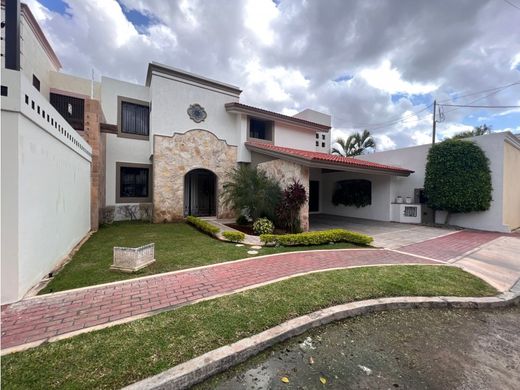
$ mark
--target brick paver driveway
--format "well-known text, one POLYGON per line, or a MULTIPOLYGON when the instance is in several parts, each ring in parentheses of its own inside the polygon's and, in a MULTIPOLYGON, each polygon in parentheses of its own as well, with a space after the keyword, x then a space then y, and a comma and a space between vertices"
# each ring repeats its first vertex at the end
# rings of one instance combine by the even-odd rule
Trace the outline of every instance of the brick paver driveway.
POLYGON ((108 325, 132 320, 219 295, 231 293, 242 289, 304 273, 329 269, 368 265, 397 264, 437 264, 441 261, 447 261, 500 236, 494 233, 479 233, 462 231, 450 235, 403 247, 399 252, 385 249, 356 249, 298 252, 254 258, 136 279, 35 297, 16 302, 2 307, 2 350, 7 353, 15 347, 31 343, 35 345, 46 340, 54 342, 59 336, 64 337, 108 325))

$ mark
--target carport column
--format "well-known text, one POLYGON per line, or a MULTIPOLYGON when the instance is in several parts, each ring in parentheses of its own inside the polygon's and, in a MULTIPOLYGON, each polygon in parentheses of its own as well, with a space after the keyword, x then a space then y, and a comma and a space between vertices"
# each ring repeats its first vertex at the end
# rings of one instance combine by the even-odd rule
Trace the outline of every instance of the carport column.
MULTIPOLYGON (((258 168, 264 170, 269 177, 278 180, 283 190, 294 181, 293 180, 299 181, 306 189, 307 197, 309 194, 309 168, 295 163, 278 159, 269 161, 258 164, 258 168)), ((300 210, 300 216, 301 228, 305 231, 309 231, 309 209, 308 198, 307 201, 300 210)))

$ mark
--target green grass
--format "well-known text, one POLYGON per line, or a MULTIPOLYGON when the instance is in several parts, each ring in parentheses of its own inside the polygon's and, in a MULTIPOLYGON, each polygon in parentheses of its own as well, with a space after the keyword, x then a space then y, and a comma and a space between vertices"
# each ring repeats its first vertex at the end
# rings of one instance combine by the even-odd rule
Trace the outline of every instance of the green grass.
MULTIPOLYGON (((82 246, 72 259, 52 280, 39 294, 60 291, 149 275, 217 263, 249 257, 247 253, 248 247, 237 247, 232 243, 219 241, 200 232, 193 227, 184 223, 154 224, 139 222, 123 222, 103 226, 82 246), (142 270, 132 274, 110 270, 114 246, 137 247, 154 242, 156 262, 142 270)), ((352 248, 356 246, 348 243, 337 243, 333 245, 325 245, 287 248, 283 247, 268 247, 261 249, 259 255, 264 255, 283 252, 305 250, 352 248)))
POLYGON ((393 296, 491 296, 498 292, 481 280, 457 268, 445 266, 388 266, 359 268, 311 274, 286 280, 252 290, 183 307, 145 319, 82 335, 2 357, 2 389, 54 389, 59 388, 80 389, 119 388, 162 371, 211 350, 257 333, 287 320, 325 307, 357 300, 393 296))

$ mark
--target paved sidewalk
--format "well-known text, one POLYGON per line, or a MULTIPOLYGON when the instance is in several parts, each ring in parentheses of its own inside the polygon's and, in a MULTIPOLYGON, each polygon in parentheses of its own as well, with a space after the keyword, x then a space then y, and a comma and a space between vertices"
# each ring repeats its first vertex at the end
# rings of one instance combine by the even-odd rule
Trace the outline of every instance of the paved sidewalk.
POLYGON ((306 272, 335 268, 366 265, 389 264, 438 264, 437 262, 385 250, 334 250, 288 253, 219 264, 203 268, 165 274, 101 286, 35 297, 2 307, 2 349, 13 347, 28 343, 47 340, 53 337, 79 331, 144 314, 170 309, 206 298, 231 292, 251 286, 306 272))
POLYGON ((497 238, 508 235, 501 233, 473 231, 460 231, 451 234, 398 248, 399 251, 414 255, 422 256, 442 261, 447 261, 459 257, 472 250, 497 238))
POLYGON ((493 240, 476 250, 460 259, 453 262, 453 264, 485 280, 499 290, 504 291, 511 289, 520 278, 520 239, 512 237, 500 237, 493 240))
POLYGON ((519 239, 520 235, 507 235, 495 233, 461 231, 449 235, 402 247, 399 251, 370 249, 336 250, 297 252, 253 258, 147 277, 30 298, 2 307, 2 331, 1 338, 3 350, 29 343, 36 343, 48 340, 52 341, 57 337, 92 330, 119 322, 128 321, 205 299, 307 272, 355 266, 390 264, 437 264, 460 258, 465 254, 501 236, 511 236, 519 239))

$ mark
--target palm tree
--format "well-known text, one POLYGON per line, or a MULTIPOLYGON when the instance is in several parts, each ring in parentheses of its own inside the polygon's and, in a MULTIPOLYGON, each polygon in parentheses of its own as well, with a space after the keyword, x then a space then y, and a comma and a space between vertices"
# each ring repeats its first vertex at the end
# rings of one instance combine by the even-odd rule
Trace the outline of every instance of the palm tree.
POLYGON ((272 220, 274 219, 275 209, 281 199, 282 191, 278 182, 273 179, 268 177, 264 171, 245 165, 241 165, 228 173, 229 179, 223 184, 222 197, 224 204, 229 206, 239 215, 244 212, 255 221, 257 218, 265 216, 272 220))
POLYGON ((357 132, 349 136, 347 139, 341 138, 336 139, 335 143, 339 145, 341 148, 333 147, 332 154, 335 154, 347 157, 355 156, 363 154, 366 150, 370 148, 375 150, 376 146, 375 141, 368 130, 364 130, 361 134, 357 132))
POLYGON ((489 126, 485 124, 482 124, 484 125, 474 127, 474 129, 473 130, 465 131, 459 133, 453 136, 451 139, 461 139, 478 136, 484 135, 490 133, 491 133, 492 126, 489 126))

